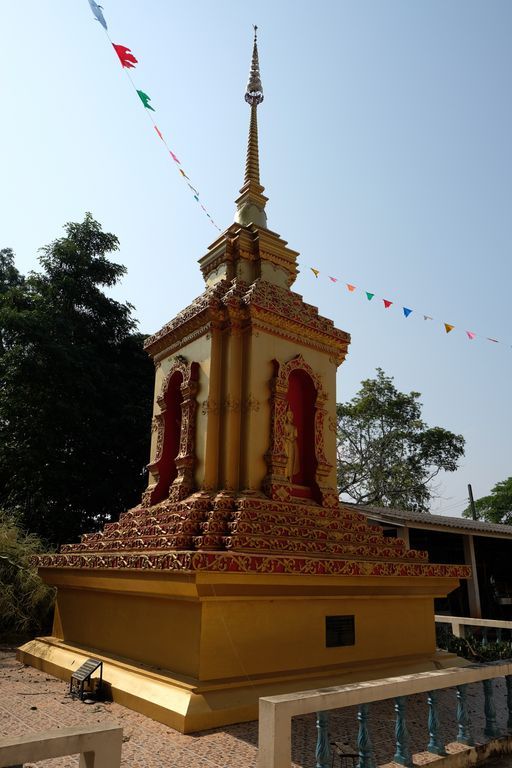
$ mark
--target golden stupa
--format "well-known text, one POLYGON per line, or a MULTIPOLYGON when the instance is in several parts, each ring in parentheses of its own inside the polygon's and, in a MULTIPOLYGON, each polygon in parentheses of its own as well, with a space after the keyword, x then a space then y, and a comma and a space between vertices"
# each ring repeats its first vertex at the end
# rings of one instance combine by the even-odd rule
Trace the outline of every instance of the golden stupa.
POLYGON ((156 369, 149 484, 140 504, 97 533, 84 535, 80 543, 63 546, 60 553, 41 557, 38 569, 44 580, 58 588, 53 635, 28 642, 19 651, 19 659, 65 679, 91 655, 104 661, 104 676, 115 700, 185 732, 256 718, 259 696, 435 668, 443 664, 443 655, 436 654, 433 600, 452 591, 470 570, 463 566, 428 564, 427 553, 407 549, 403 540, 385 537, 380 527, 368 524, 363 515, 339 502, 336 480, 336 369, 344 360, 351 338, 290 289, 297 274, 297 253, 267 226, 264 191, 259 176, 257 109, 263 98, 255 34, 250 78, 245 96, 251 111, 244 185, 240 191, 234 223, 219 236, 199 263, 206 283, 203 294, 145 343, 156 369))

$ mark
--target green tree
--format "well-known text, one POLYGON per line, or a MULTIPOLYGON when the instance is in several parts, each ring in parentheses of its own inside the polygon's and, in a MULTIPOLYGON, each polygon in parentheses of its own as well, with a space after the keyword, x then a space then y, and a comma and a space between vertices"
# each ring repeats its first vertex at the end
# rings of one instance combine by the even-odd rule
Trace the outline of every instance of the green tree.
POLYGON ((377 378, 364 380, 358 393, 348 404, 337 404, 337 468, 339 493, 349 497, 357 503, 425 512, 434 493, 431 482, 441 470, 454 471, 464 452, 464 438, 440 427, 427 427, 421 416, 420 394, 416 392, 402 393, 397 390, 393 382, 381 369, 377 369, 377 378))
POLYGON ((22 526, 54 543, 76 540, 80 533, 95 529, 138 501, 143 484, 142 469, 147 460, 154 369, 143 350, 143 337, 137 333, 131 305, 119 303, 103 292, 116 284, 126 270, 106 257, 119 248, 116 236, 104 232, 89 213, 81 223, 67 223, 64 236, 42 249, 41 270, 23 279, 15 269, 11 251, 3 250, 0 262, 0 286, 6 286, 0 298, 0 506, 19 515, 22 526))
POLYGON ((32 562, 33 556, 45 551, 46 547, 34 534, 26 535, 18 526, 13 518, 0 509, 0 642, 13 642, 49 629, 55 590, 44 583, 37 573, 37 569, 32 562))
MULTIPOLYGON (((493 523, 499 523, 512 525, 512 476, 505 480, 497 483, 492 489, 490 494, 480 498, 475 501, 475 505, 477 518, 493 523)), ((464 517, 472 518, 472 511, 470 506, 462 513, 464 517)))

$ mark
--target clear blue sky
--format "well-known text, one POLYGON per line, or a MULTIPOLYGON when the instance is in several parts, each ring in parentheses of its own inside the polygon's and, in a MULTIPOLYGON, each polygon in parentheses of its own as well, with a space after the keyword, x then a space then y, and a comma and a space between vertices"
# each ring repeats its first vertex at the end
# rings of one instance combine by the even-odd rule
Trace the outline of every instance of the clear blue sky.
MULTIPOLYGON (((294 288, 353 337, 349 355, 338 376, 338 400, 352 398, 361 382, 381 366, 403 391, 421 391, 425 420, 465 435, 467 452, 458 472, 443 477, 434 510, 458 515, 466 504, 466 485, 472 481, 475 496, 485 495, 496 482, 512 474, 511 386, 512 374, 512 328, 510 302, 512 283, 512 5, 508 0, 344 1, 262 0, 252 4, 231 0, 179 2, 102 0, 112 40, 130 47, 140 62, 132 78, 151 97, 157 123, 222 229, 232 222, 235 198, 241 185, 249 111, 243 97, 250 59, 253 22, 260 26, 260 58, 265 100, 259 111, 261 175, 268 195, 268 224, 300 252, 301 273, 294 288), (359 286, 354 296, 327 279, 328 273, 359 286), (464 329, 502 340, 502 344, 466 339, 464 329), (400 304, 385 311, 377 300, 385 297, 400 304), (400 313, 402 304, 415 310, 406 321, 400 313), (442 321, 457 326, 449 336, 443 332, 442 321), (377 293, 370 306, 360 290, 377 293), (423 312, 433 316, 438 324, 423 322, 423 312), (322 271, 316 281, 308 267, 322 271)), ((0 247, 13 247, 21 272, 37 268, 37 249, 61 234, 64 222, 81 219, 87 210, 122 241, 118 258, 129 270, 115 296, 134 303, 142 332, 154 332, 201 292, 203 284, 197 262, 216 235, 163 149, 86 0, 5 2, 0 33, 2 116, 0 123, 1 170, 0 247)))

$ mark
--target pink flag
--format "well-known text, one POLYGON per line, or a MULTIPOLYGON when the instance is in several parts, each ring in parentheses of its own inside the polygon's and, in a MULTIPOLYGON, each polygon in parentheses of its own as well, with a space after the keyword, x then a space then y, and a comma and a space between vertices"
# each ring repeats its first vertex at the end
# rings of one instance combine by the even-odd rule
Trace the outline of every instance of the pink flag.
POLYGON ((170 154, 175 162, 179 164, 180 164, 180 162, 176 155, 170 150, 169 149, 170 154))
POLYGON ((471 340, 475 339, 476 334, 475 333, 470 331, 466 331, 466 333, 469 339, 471 340))
POLYGON ((339 280, 337 278, 330 276, 329 275, 329 279, 333 282, 335 283, 339 280))
POLYGON ((164 140, 163 137, 163 136, 159 129, 155 124, 154 126, 155 130, 162 141, 164 140))

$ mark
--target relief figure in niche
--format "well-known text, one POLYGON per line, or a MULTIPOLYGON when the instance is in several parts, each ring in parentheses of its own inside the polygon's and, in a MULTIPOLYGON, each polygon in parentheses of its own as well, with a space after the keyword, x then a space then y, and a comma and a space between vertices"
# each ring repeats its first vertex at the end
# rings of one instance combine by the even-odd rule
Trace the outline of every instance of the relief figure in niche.
POLYGON ((288 405, 284 431, 286 443, 287 462, 286 475, 292 484, 291 493, 296 496, 307 498, 316 498, 318 494, 318 487, 316 481, 317 462, 315 448, 315 419, 317 392, 314 381, 306 370, 300 368, 291 371, 288 378, 288 386, 287 397, 288 405))
POLYGON ((170 488, 177 475, 176 458, 179 452, 182 421, 182 403, 183 399, 181 388, 183 381, 183 375, 180 371, 176 371, 169 380, 162 404, 163 416, 163 441, 160 458, 155 462, 155 467, 158 471, 159 479, 152 495, 151 503, 157 503, 168 497, 170 488))
POLYGON ((295 425, 293 413, 289 406, 286 415, 285 431, 286 451, 287 455, 286 474, 287 479, 292 482, 294 476, 300 472, 300 463, 298 441, 298 430, 295 425))

